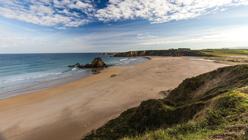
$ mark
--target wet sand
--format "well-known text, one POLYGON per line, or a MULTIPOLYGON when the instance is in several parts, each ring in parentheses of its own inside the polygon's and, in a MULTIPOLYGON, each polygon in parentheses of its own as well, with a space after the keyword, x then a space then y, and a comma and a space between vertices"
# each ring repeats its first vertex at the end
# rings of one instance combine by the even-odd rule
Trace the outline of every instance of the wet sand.
POLYGON ((99 74, 93 75, 76 81, 35 92, 5 99, 0 101, 0 140, 79 140, 86 134, 107 122, 109 120, 117 116, 122 112, 131 107, 139 105, 141 101, 154 98, 162 98, 159 92, 175 88, 184 79, 222 67, 226 65, 209 61, 197 60, 187 57, 153 57, 151 60, 141 64, 117 67, 112 67, 104 70, 99 74))

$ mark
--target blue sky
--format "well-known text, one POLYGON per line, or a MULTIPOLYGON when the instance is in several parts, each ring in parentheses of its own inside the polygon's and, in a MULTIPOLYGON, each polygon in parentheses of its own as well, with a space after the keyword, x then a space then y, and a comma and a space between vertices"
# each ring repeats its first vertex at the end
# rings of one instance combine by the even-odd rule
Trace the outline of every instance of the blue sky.
POLYGON ((248 42, 246 38, 248 30, 248 0, 215 0, 211 1, 207 0, 7 0, 0 0, 0 53, 44 53, 67 52, 103 52, 154 49, 164 49, 184 47, 195 49, 210 48, 247 48, 248 42))

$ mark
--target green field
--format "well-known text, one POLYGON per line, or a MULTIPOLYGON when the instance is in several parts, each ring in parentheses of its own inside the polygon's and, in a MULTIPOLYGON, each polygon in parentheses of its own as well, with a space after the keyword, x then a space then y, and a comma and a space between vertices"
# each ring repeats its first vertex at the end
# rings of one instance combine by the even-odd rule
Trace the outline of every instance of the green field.
POLYGON ((205 49, 200 51, 202 52, 209 55, 216 56, 238 56, 247 55, 248 57, 248 49, 205 49))

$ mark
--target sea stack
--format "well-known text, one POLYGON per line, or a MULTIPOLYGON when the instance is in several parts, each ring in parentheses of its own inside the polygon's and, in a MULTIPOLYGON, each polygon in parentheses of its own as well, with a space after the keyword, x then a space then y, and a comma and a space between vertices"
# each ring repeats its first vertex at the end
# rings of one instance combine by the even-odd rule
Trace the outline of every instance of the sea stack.
POLYGON ((90 68, 102 68, 107 67, 107 66, 103 60, 99 57, 96 58, 94 58, 91 63, 92 64, 87 64, 83 67, 90 68))
POLYGON ((69 65, 68 67, 77 68, 105 68, 109 66, 101 59, 103 58, 97 57, 95 58, 94 58, 90 64, 83 65, 79 63, 77 63, 73 65, 69 65))

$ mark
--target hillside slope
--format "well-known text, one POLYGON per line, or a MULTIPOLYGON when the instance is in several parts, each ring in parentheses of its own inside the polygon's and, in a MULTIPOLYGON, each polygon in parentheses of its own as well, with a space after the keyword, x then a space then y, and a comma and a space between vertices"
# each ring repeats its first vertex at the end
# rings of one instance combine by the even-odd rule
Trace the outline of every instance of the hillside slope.
POLYGON ((206 54, 198 50, 193 50, 185 48, 178 48, 180 49, 176 49, 160 50, 152 50, 136 51, 122 52, 113 54, 114 57, 128 57, 145 56, 211 56, 206 54))
POLYGON ((166 139, 170 140, 187 139, 244 139, 247 137, 248 115, 248 87, 246 87, 248 83, 248 65, 238 65, 217 69, 217 70, 188 79, 184 80, 178 87, 171 91, 169 95, 165 99, 155 100, 150 100, 142 102, 140 106, 128 110, 124 112, 117 118, 110 121, 102 127, 93 132, 84 138, 84 140, 110 140, 123 139, 127 140, 132 139, 136 140, 147 139, 166 139))

